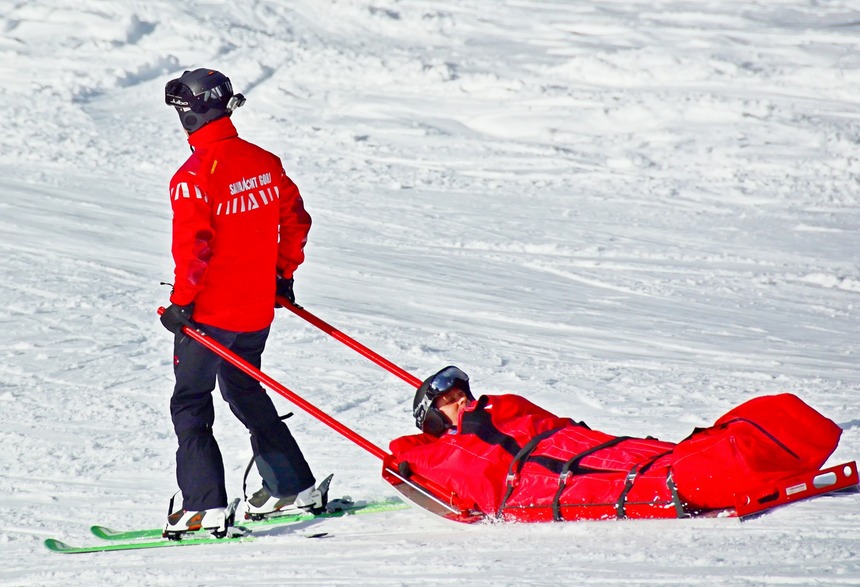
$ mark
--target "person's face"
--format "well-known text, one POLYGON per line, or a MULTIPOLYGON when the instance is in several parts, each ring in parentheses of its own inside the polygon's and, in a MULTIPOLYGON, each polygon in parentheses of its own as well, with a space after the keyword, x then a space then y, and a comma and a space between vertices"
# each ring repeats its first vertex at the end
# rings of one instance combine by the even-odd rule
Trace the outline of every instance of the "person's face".
POLYGON ((434 402, 434 407, 438 409, 448 420, 452 425, 457 425, 460 412, 465 408, 467 401, 466 394, 461 390, 455 388, 438 397, 434 402))

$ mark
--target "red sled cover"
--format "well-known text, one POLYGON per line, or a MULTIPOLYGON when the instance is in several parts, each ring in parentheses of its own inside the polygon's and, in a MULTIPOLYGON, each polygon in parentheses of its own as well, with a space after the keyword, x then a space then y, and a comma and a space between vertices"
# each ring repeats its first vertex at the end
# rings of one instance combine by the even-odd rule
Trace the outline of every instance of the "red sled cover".
POLYGON ((819 470, 837 446, 842 430, 831 420, 822 415, 791 393, 754 398, 733 409, 717 420, 712 427, 697 431, 674 448, 672 469, 677 487, 689 510, 709 510, 735 507, 736 495, 748 493, 760 487, 799 473, 819 470))
MULTIPOLYGON (((684 517, 721 511, 730 516, 742 499, 755 511, 802 498, 787 492, 795 481, 812 479, 836 447, 842 430, 794 395, 782 394, 755 398, 731 410, 709 428, 698 430, 677 445, 659 440, 612 436, 567 419, 559 418, 518 396, 483 396, 462 413, 457 432, 437 439, 424 434, 399 438, 391 443, 390 471, 408 462, 407 469, 434 487, 433 494, 456 511, 481 512, 488 517, 531 522, 556 520, 684 517), (769 496, 787 494, 771 504, 769 496)), ((818 494, 850 486, 857 475, 847 475, 806 495, 818 494)), ((401 481, 386 477, 396 488, 401 481)))

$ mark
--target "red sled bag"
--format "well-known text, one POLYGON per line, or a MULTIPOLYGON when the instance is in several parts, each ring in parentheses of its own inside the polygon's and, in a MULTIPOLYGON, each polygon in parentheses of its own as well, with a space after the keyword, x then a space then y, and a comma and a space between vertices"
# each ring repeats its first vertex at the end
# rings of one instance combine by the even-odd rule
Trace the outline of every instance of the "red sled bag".
POLYGON ((818 471, 837 447, 842 430, 837 424, 822 415, 791 393, 759 397, 746 402, 728 412, 707 429, 698 430, 675 446, 672 471, 679 494, 690 512, 734 507, 735 496, 765 484, 806 471, 818 471))

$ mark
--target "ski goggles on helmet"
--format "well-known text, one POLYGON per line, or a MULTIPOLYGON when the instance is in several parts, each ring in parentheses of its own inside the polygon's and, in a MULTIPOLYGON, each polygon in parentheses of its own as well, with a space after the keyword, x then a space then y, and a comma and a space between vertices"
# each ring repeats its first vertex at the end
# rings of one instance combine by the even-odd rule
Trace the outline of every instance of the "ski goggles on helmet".
POLYGON ((203 113, 212 108, 218 108, 231 112, 245 103, 245 97, 241 94, 233 94, 232 84, 226 77, 220 84, 204 89, 196 93, 179 78, 168 82, 165 88, 165 104, 181 109, 187 109, 199 114, 203 113))
POLYGON ((440 396, 454 388, 458 383, 463 384, 468 384, 469 379, 467 374, 455 366, 449 366, 438 373, 431 379, 427 394, 432 395, 434 400, 440 396))

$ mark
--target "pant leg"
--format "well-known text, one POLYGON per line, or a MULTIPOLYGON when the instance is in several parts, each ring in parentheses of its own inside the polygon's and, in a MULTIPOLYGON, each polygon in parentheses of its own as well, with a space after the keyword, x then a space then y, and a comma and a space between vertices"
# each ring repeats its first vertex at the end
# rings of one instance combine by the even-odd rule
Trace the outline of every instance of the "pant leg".
MULTIPOLYGON (((294 495, 316 482, 300 448, 286 425, 279 417, 272 400, 257 381, 226 361, 221 363, 218 373, 219 388, 232 411, 249 431, 256 464, 265 486, 273 496, 294 495)), ((261 365, 261 357, 269 332, 269 328, 259 331, 239 334, 231 346, 232 351, 259 369, 261 365)))
MULTIPOLYGON (((212 432, 214 421, 214 409, 212 395, 215 386, 216 376, 221 359, 216 355, 184 334, 178 334, 174 342, 174 371, 176 382, 170 404, 171 417, 178 442, 176 457, 176 469, 177 481, 183 497, 183 507, 188 510, 199 510, 227 506, 227 499, 222 455, 212 432)), ((229 344, 236 334, 208 327, 206 332, 220 342, 229 344)))

